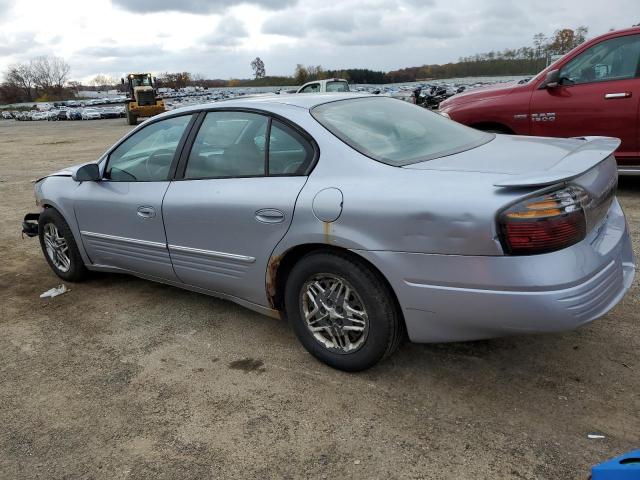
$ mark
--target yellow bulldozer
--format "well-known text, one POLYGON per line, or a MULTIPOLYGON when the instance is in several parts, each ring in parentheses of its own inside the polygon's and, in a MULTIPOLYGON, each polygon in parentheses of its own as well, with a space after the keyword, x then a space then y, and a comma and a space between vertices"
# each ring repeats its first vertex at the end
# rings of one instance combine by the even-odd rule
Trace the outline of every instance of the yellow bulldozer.
POLYGON ((132 73, 127 75, 126 80, 122 77, 122 85, 128 84, 128 94, 129 98, 126 104, 126 117, 129 125, 136 125, 139 117, 150 117, 166 111, 165 105, 162 99, 157 97, 157 93, 155 87, 155 80, 150 73, 132 73))

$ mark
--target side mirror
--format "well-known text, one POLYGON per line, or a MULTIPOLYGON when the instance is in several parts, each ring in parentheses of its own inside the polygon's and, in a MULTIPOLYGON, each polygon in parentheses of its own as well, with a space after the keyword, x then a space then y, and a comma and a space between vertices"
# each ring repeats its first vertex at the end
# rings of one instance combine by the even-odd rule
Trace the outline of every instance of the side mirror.
POLYGON ((75 173, 72 177, 75 181, 79 182, 90 181, 97 181, 101 179, 100 172, 98 164, 94 163, 84 165, 77 169, 75 173))
POLYGON ((560 76, 560 70, 559 72, 558 68, 547 73, 545 80, 543 84, 544 88, 555 88, 559 86, 560 76))

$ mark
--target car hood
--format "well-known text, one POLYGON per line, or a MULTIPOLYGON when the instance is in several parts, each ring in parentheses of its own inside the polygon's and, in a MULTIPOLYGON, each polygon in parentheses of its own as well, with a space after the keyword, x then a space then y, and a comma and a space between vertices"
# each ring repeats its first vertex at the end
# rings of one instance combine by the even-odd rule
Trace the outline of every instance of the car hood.
POLYGON ((493 185, 504 187, 517 187, 549 185, 577 177, 612 154, 621 143, 618 139, 606 137, 588 137, 571 139, 496 135, 493 140, 479 147, 460 153, 402 167, 409 169, 441 171, 473 172, 490 175, 493 185))
POLYGON ((491 85, 483 87, 475 88, 469 91, 457 94, 443 101, 440 105, 441 108, 482 100, 493 98, 506 95, 512 92, 516 88, 522 86, 515 82, 511 82, 506 84, 491 85))

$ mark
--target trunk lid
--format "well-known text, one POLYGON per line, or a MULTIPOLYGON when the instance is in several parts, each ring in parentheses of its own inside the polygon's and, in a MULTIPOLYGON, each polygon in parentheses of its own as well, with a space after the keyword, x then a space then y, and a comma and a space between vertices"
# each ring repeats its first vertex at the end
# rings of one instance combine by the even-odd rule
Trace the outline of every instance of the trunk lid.
POLYGON ((470 172, 493 174, 493 185, 501 187, 526 187, 550 185, 575 178, 608 158, 620 144, 620 140, 607 137, 589 137, 565 139, 501 135, 497 135, 495 139, 479 147, 457 154, 414 164, 402 168, 412 169, 470 172))
POLYGON ((511 199, 508 203, 523 199, 539 191, 556 185, 560 188, 567 183, 579 186, 587 192, 588 198, 583 206, 587 220, 587 227, 589 231, 599 226, 605 217, 614 198, 617 185, 617 165, 613 153, 621 143, 618 139, 606 137, 591 137, 564 139, 498 135, 493 141, 474 149, 462 153, 407 166, 402 168, 470 174, 474 172, 481 174, 476 181, 490 184, 498 195, 511 199))

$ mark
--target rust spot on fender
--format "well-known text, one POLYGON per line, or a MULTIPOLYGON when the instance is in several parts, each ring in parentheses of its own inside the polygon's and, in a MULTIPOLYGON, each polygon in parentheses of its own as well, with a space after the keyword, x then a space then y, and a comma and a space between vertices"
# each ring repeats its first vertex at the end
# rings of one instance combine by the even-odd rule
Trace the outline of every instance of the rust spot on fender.
POLYGON ((277 283, 276 285, 277 277, 277 271, 283 257, 279 255, 275 255, 270 258, 267 266, 266 281, 266 287, 268 300, 269 304, 272 309, 276 309, 275 300, 276 295, 277 291, 277 283))
POLYGON ((324 242, 328 244, 332 243, 331 242, 331 238, 332 230, 331 222, 323 222, 323 226, 324 242))

